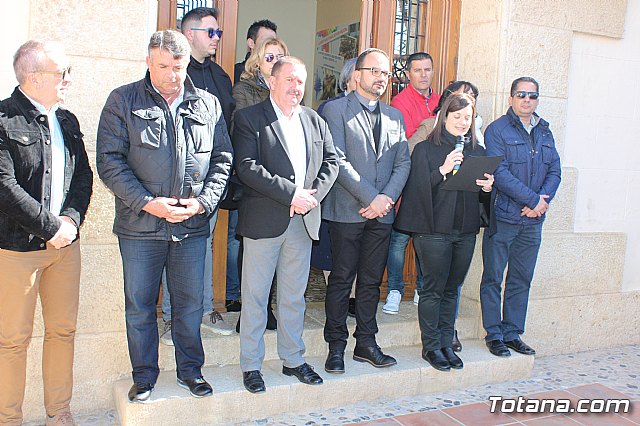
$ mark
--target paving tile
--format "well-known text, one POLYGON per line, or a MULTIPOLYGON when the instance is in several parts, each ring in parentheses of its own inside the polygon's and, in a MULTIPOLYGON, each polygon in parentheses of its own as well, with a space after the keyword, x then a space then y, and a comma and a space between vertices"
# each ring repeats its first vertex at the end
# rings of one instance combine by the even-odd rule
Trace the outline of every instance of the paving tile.
POLYGON ((555 415, 531 420, 520 422, 524 425, 531 426, 578 426, 578 423, 563 415, 555 415))
POLYGON ((629 396, 613 389, 600 383, 595 383, 573 387, 565 390, 570 392, 581 398, 592 399, 610 399, 614 398, 621 399, 629 399, 629 396))
POLYGON ((628 419, 637 424, 640 425, 640 401, 632 401, 632 405, 628 413, 619 413, 618 415, 624 418, 628 419))
POLYGON ((423 426, 427 425, 432 426, 460 426, 460 422, 447 415, 439 410, 436 410, 428 412, 410 414, 394 417, 402 426, 423 426))
POLYGON ((366 425, 370 426, 385 425, 393 425, 397 426, 400 424, 393 418, 386 418, 384 419, 379 419, 365 422, 357 423, 353 424, 356 425, 366 425))
POLYGON ((571 413, 573 414, 566 415, 571 419, 585 426, 599 426, 603 425, 612 426, 632 426, 638 424, 634 422, 618 415, 614 413, 571 413))
MULTIPOLYGON (((571 401, 572 407, 579 398, 572 394, 563 390, 558 390, 554 391, 540 392, 523 396, 528 400, 536 399, 539 400, 548 400, 552 399, 556 400, 561 399, 567 399, 571 401)), ((504 413, 519 421, 525 421, 543 417, 547 417, 554 413, 550 413, 548 406, 545 406, 545 409, 540 412, 530 413, 512 413, 510 412, 504 413)), ((491 402, 486 403, 490 406, 491 402)))
POLYGON ((479 426, 490 426, 517 423, 517 420, 510 416, 499 412, 491 413, 488 406, 483 402, 464 405, 443 410, 443 412, 466 425, 479 426))

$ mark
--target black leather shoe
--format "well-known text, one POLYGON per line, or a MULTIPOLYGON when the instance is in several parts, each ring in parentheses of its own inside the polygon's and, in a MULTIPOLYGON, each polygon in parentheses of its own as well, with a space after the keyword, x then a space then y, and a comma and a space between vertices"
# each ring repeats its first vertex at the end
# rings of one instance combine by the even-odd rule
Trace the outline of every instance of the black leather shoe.
POLYGON ((213 390, 209 383, 201 376, 193 379, 182 380, 178 378, 177 381, 177 385, 189 391, 192 396, 197 398, 206 397, 212 395, 213 390))
POLYGON ((325 363, 325 371, 329 373, 337 374, 341 374, 345 373, 344 358, 344 351, 334 350, 330 350, 325 363))
POLYGON ((458 338, 458 334, 457 330, 454 330, 454 334, 452 342, 452 347, 453 351, 457 352, 461 352, 462 350, 462 345, 459 339, 458 338))
POLYGON ((526 355, 535 355, 536 351, 521 340, 521 339, 517 338, 510 341, 505 341, 504 343, 507 347, 512 349, 519 353, 526 355))
POLYGON ((128 398, 130 402, 141 402, 145 401, 149 398, 154 386, 153 384, 141 383, 135 383, 133 384, 128 393, 128 398))
POLYGON ((240 300, 226 300, 225 303, 225 307, 228 313, 229 312, 240 312, 241 310, 241 304, 240 300))
POLYGON ((349 301, 348 311, 347 315, 354 318, 356 317, 355 306, 356 301, 355 298, 350 298, 349 301))
POLYGON ((277 328, 277 320, 274 314, 273 315, 273 310, 269 307, 267 311, 267 322, 266 329, 269 330, 276 330, 277 328))
POLYGON ((442 353, 443 353, 451 368, 456 369, 462 369, 463 367, 463 361, 459 358, 451 347, 447 347, 449 348, 442 348, 442 353))
POLYGON ((323 383, 323 379, 317 374, 309 364, 304 363, 296 367, 291 368, 289 367, 283 366, 282 373, 288 376, 294 376, 301 382, 305 384, 314 385, 318 385, 323 383))
POLYGON ((485 343, 491 353, 496 356, 501 357, 509 357, 511 354, 509 350, 505 344, 502 340, 494 340, 485 343))
POLYGON ((353 359, 359 362, 367 362, 374 366, 378 368, 387 367, 397 364, 396 359, 390 356, 385 354, 381 351, 380 347, 376 345, 377 346, 366 347, 362 347, 356 346, 354 350, 353 359))
POLYGON ((266 388, 261 374, 259 370, 252 370, 250 371, 243 372, 243 382, 244 386, 249 392, 254 393, 262 393, 266 391, 266 388))
POLYGON ((450 371, 451 366, 449 362, 443 353, 441 349, 437 349, 432 351, 422 351, 422 358, 428 362, 432 367, 440 371, 450 371))

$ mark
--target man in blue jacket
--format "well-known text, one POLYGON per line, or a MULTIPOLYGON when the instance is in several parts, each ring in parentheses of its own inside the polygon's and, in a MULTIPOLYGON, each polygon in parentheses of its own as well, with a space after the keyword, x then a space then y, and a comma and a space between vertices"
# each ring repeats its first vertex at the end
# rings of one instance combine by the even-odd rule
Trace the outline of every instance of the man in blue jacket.
POLYGON ((534 355, 535 351, 518 337, 524 332, 530 286, 541 241, 541 231, 545 215, 561 181, 561 165, 549 124, 535 113, 539 100, 539 83, 531 77, 521 77, 512 82, 507 113, 489 125, 484 136, 488 156, 504 156, 503 160, 494 173, 495 179, 492 203, 491 227, 484 233, 483 246, 483 262, 484 268, 480 290, 483 325, 487 333, 486 344, 493 355, 504 357, 510 356, 509 348, 526 355, 534 355), (505 283, 504 302, 501 310, 501 286, 506 265, 509 264, 505 283))

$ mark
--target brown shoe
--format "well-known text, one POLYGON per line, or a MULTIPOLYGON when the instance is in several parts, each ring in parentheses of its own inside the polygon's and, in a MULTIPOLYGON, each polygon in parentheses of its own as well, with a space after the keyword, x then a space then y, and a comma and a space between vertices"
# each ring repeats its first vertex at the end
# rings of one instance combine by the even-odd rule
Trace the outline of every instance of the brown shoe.
POLYGON ((65 412, 56 415, 52 417, 47 415, 46 419, 45 426, 75 426, 76 424, 74 421, 73 417, 70 412, 65 412))

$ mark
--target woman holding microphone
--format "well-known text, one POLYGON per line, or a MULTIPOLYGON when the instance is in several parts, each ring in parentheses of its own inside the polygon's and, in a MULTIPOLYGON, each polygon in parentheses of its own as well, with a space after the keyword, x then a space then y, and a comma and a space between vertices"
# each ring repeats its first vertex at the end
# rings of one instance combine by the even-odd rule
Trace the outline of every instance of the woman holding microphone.
POLYGON ((403 198, 394 226, 398 230, 412 234, 415 250, 424 271, 424 287, 419 292, 418 313, 422 344, 422 357, 440 372, 463 368, 463 362, 452 349, 458 285, 463 282, 472 260, 476 237, 480 227, 480 203, 490 198, 494 177, 490 174, 485 174, 485 179, 476 180, 480 192, 464 191, 451 191, 442 189, 443 183, 455 173, 465 157, 485 155, 485 150, 477 144, 474 119, 476 114, 474 98, 464 93, 454 93, 449 96, 442 107, 433 131, 424 142, 417 144, 412 154, 411 172, 403 192, 403 198), (456 146, 456 142, 464 142, 462 149, 456 146))

